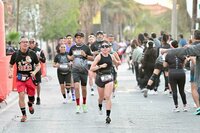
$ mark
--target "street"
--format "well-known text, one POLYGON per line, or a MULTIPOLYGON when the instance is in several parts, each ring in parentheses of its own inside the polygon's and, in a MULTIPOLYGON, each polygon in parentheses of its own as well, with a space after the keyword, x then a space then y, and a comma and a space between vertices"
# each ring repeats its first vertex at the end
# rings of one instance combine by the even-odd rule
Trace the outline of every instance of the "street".
MULTIPOLYGON (((105 124, 105 106, 103 106, 104 111, 102 116, 98 114, 98 105, 97 101, 98 97, 97 90, 95 90, 95 95, 90 97, 90 90, 88 86, 88 97, 87 101, 88 109, 88 113, 75 114, 75 102, 64 104, 62 103, 63 99, 60 90, 56 74, 56 69, 49 64, 47 66, 47 77, 43 79, 41 95, 41 105, 34 105, 35 109, 35 114, 31 115, 27 110, 28 120, 24 123, 20 123, 21 113, 18 104, 17 92, 12 92, 12 100, 8 101, 8 105, 2 105, 0 112, 0 132, 5 133, 55 133, 57 132, 62 133, 161 133, 199 133, 200 129, 199 123, 200 117, 193 114, 195 110, 191 94, 188 87, 190 83, 187 81, 186 89, 188 90, 186 94, 188 103, 188 112, 183 112, 182 110, 178 113, 173 112, 173 99, 167 95, 163 94, 164 87, 163 80, 163 75, 161 75, 161 84, 159 88, 159 95, 149 95, 148 98, 144 98, 142 94, 136 85, 135 75, 129 70, 127 64, 123 63, 119 68, 118 73, 118 81, 119 83, 115 98, 112 99, 113 105, 112 103, 111 118, 112 120, 110 124, 105 124)), ((182 102, 179 94, 179 101, 180 109, 182 109, 182 102)), ((187 79, 189 79, 189 70, 187 73, 187 79)))

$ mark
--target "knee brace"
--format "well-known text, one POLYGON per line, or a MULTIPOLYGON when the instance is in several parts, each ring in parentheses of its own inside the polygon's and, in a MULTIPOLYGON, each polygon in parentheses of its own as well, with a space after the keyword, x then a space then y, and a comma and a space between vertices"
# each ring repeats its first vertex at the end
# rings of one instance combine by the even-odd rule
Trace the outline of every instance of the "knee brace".
POLYGON ((150 80, 155 81, 158 77, 158 75, 157 75, 153 73, 153 74, 150 78, 150 80))
POLYGON ((28 96, 29 102, 34 103, 35 99, 35 97, 33 96, 28 96))

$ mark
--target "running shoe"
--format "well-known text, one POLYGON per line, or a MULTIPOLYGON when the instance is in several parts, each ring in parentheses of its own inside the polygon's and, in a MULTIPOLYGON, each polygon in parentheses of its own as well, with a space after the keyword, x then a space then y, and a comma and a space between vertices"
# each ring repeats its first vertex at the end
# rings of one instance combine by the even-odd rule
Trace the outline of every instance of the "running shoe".
POLYGON ((200 115, 200 107, 198 108, 197 108, 195 113, 196 115, 200 115))
POLYGON ((40 97, 37 97, 36 104, 36 105, 40 105, 40 97))
POLYGON ((79 105, 77 106, 76 107, 76 114, 79 114, 81 109, 79 105))
POLYGON ((112 98, 115 98, 116 94, 115 96, 115 92, 112 93, 112 98))
POLYGON ((187 112, 188 110, 186 106, 183 107, 183 112, 187 112))
POLYGON ((63 104, 67 104, 67 100, 66 97, 63 101, 63 104))
POLYGON ((34 108, 33 107, 29 107, 29 110, 30 114, 34 114, 34 108))
POLYGON ((176 106, 173 110, 173 112, 180 112, 179 108, 177 107, 176 106))
POLYGON ((102 109, 99 109, 99 115, 103 115, 103 113, 102 109))
POLYGON ((67 103, 71 103, 72 101, 71 96, 68 94, 67 93, 67 98, 66 99, 67 103))
POLYGON ((143 88, 144 93, 143 95, 146 99, 148 95, 148 89, 144 88, 144 90, 143 88))
POLYGON ((111 120, 111 118, 109 117, 106 118, 106 123, 109 124, 110 124, 111 120))
POLYGON ((87 113, 88 112, 87 107, 87 105, 85 104, 83 104, 82 107, 84 113, 87 113))
POLYGON ((25 115, 23 115, 21 119, 21 122, 25 122, 27 120, 27 116, 25 115))

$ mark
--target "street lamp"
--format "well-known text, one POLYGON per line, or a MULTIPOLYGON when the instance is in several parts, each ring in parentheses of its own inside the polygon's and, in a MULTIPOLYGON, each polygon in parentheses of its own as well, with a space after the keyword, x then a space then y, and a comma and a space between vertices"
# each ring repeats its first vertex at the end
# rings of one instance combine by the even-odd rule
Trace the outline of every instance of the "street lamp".
POLYGON ((19 20, 19 4, 20 0, 17 0, 17 15, 16 22, 17 20, 16 25, 16 32, 18 32, 19 20))

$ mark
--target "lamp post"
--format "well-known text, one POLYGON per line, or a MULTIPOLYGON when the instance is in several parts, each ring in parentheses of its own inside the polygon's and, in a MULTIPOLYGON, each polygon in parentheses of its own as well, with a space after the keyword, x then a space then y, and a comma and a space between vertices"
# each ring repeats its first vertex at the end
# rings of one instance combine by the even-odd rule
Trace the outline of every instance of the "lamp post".
POLYGON ((20 0, 17 0, 17 12, 16 25, 16 32, 18 32, 19 28, 18 30, 19 24, 19 4, 20 0))
POLYGON ((175 39, 177 39, 177 0, 173 0, 173 5, 172 14, 172 18, 171 31, 172 37, 175 39))

